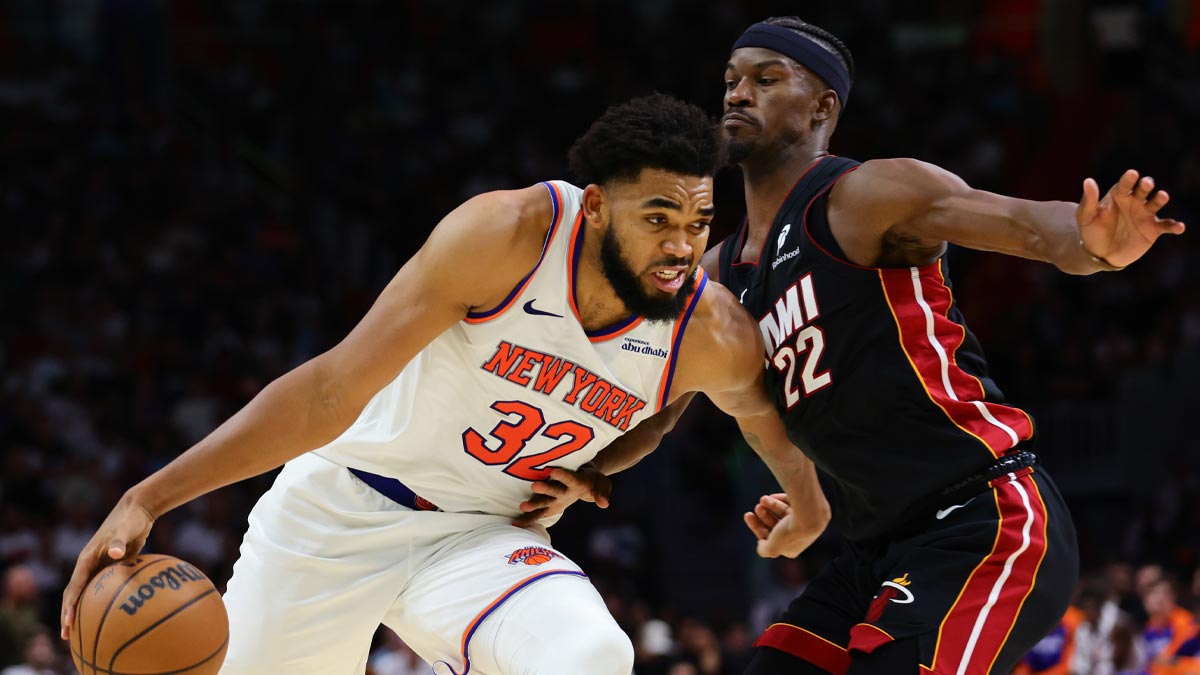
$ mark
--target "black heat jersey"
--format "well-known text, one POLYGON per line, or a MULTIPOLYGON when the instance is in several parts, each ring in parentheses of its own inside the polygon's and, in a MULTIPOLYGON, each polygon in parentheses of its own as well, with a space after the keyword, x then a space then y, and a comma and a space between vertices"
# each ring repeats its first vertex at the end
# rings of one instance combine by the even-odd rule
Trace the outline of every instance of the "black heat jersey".
POLYGON ((725 241, 720 256, 720 280, 758 320, 766 346, 768 386, 794 443, 804 449, 827 477, 836 491, 838 524, 847 538, 858 540, 881 536, 914 514, 913 509, 949 485, 985 467, 1034 435, 1033 422, 1025 412, 1004 403, 1003 395, 989 376, 981 349, 955 305, 944 259, 926 266, 888 269, 862 267, 846 262, 829 231, 826 212, 828 192, 839 178, 858 167, 858 161, 827 156, 806 170, 780 208, 757 259, 737 260, 746 238, 746 227, 725 241))

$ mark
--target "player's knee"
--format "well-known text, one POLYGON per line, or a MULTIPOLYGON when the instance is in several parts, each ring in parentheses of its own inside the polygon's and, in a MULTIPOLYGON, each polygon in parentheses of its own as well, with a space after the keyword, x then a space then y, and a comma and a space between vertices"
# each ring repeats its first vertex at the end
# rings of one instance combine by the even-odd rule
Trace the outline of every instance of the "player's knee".
POLYGON ((545 654, 535 672, 539 675, 560 675, 565 672, 580 675, 630 675, 633 669, 634 653, 632 642, 616 623, 611 621, 606 624, 584 630, 575 631, 562 637, 551 652, 545 654))

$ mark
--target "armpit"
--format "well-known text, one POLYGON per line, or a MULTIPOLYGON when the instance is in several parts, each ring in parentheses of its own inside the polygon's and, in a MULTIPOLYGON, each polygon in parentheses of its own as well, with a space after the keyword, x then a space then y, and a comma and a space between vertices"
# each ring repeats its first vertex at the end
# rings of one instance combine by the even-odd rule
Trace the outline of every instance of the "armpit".
POLYGON ((917 237, 900 233, 895 227, 885 232, 882 239, 880 254, 874 266, 888 268, 926 265, 938 260, 945 252, 947 247, 945 241, 930 242, 917 237))

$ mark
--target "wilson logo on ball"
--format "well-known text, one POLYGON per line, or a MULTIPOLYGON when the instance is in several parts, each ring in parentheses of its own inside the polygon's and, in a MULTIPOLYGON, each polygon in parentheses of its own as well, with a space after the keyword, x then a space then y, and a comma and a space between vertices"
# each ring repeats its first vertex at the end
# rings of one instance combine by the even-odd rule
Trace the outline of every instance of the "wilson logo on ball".
POLYGON ((512 565, 521 564, 533 566, 544 564, 554 558, 561 558, 559 554, 551 549, 543 547, 525 547, 515 551, 508 556, 508 564, 512 565))
POLYGON ((182 562, 174 566, 168 568, 149 579, 146 583, 139 586, 135 593, 130 594, 125 602, 120 605, 120 609, 130 616, 135 615, 145 602, 153 598, 158 590, 168 589, 177 591, 184 583, 199 581, 206 578, 199 570, 190 564, 182 562))

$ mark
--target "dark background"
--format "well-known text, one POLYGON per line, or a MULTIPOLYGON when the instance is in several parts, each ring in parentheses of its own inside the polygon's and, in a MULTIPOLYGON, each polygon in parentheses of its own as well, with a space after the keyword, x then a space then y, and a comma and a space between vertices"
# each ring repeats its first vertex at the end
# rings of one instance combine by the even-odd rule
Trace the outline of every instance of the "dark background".
MULTIPOLYGON (((40 620, 54 627, 65 569, 123 490, 188 447, 281 373, 337 342, 445 212, 475 193, 564 177, 568 145, 610 104, 658 89, 720 112, 722 67, 737 33, 767 15, 797 14, 838 34, 854 51, 859 75, 831 150, 858 159, 907 155, 945 166, 978 187, 1025 198, 1077 200, 1083 178, 1094 176, 1106 190, 1127 167, 1152 175, 1173 197, 1164 214, 1200 227, 1200 3, 1196 0, 988 0, 699 3, 680 0, 561 2, 234 0, 4 0, 0 9, 0 567, 33 570, 40 620)), ((1008 398, 1032 412, 1041 433, 1037 449, 1065 492, 1078 521, 1085 572, 1111 562, 1160 563, 1183 584, 1186 605, 1200 550, 1200 500, 1194 388, 1200 373, 1200 238, 1193 232, 1163 242, 1123 273, 1069 278, 1048 265, 962 250, 950 252, 957 296, 1008 398)), ((591 572, 619 619, 642 642, 648 620, 661 618, 677 640, 678 659, 703 662, 704 645, 721 640, 720 672, 736 673, 746 644, 790 588, 829 555, 833 532, 798 564, 759 562, 739 515, 772 481, 727 420, 696 404, 663 448, 619 480, 607 513, 581 504, 554 529, 556 543, 591 572)), ((271 481, 267 475, 198 500, 159 521, 150 545, 195 562, 217 580, 227 578, 250 506, 271 481)), ((719 174, 716 242, 741 221, 741 177, 729 169, 719 174)))

